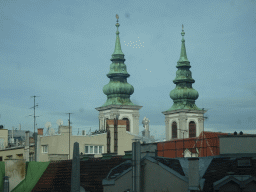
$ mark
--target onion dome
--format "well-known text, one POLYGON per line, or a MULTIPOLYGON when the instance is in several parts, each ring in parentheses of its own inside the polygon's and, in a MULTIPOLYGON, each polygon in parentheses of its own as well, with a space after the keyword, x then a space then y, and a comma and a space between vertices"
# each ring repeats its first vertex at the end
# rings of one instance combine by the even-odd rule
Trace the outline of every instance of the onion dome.
POLYGON ((117 15, 116 14, 117 22, 115 26, 117 27, 116 36, 115 49, 111 59, 112 63, 110 66, 110 70, 108 74, 107 75, 108 78, 110 78, 110 82, 102 88, 105 95, 107 95, 107 100, 103 106, 102 107, 110 105, 135 105, 131 102, 130 98, 130 94, 131 96, 134 92, 134 87, 128 83, 127 84, 127 79, 130 75, 128 74, 126 66, 124 63, 125 59, 124 60, 124 55, 121 49, 121 47, 118 28, 120 25, 118 22, 119 16, 117 15))
POLYGON ((176 73, 176 77, 173 82, 176 84, 176 88, 170 92, 170 96, 174 103, 172 107, 168 110, 167 111, 182 109, 201 110, 196 106, 195 101, 199 96, 199 94, 196 90, 192 88, 192 84, 196 81, 192 78, 192 72, 191 74, 190 67, 191 69, 190 63, 187 57, 185 45, 185 41, 184 37, 185 33, 183 29, 183 24, 182 27, 182 33, 181 31, 182 38, 181 42, 182 42, 181 48, 181 52, 179 61, 177 62, 177 66, 176 66, 178 69, 176 73))

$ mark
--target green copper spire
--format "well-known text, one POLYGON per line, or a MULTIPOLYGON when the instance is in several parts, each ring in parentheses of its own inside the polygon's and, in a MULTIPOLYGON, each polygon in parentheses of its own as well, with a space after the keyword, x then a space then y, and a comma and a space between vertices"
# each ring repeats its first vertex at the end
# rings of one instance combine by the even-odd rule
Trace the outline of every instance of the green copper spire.
POLYGON ((113 55, 123 55, 124 57, 123 51, 122 53, 120 41, 118 28, 120 25, 118 22, 118 20, 119 16, 117 15, 116 14, 117 22, 115 26, 117 27, 116 36, 116 40, 114 53, 113 53, 112 57, 113 59, 113 55))
POLYGON ((124 60, 124 55, 121 49, 121 47, 118 28, 120 25, 118 22, 119 17, 120 16, 116 15, 117 21, 116 25, 117 29, 116 34, 116 38, 115 49, 111 59, 112 63, 110 66, 110 70, 108 74, 107 75, 108 78, 110 78, 110 82, 106 85, 103 87, 103 91, 107 96, 107 100, 103 106, 101 107, 104 107, 110 105, 134 105, 130 100, 130 95, 132 95, 134 91, 134 87, 128 83, 127 84, 127 79, 130 75, 127 73, 126 66, 124 63, 125 59, 124 60))
POLYGON ((185 33, 183 29, 183 24, 182 27, 182 33, 181 31, 182 38, 181 42, 182 42, 181 48, 181 52, 179 61, 177 62, 177 66, 176 66, 178 69, 176 73, 176 77, 173 82, 176 84, 176 88, 170 92, 170 96, 174 103, 171 108, 167 111, 182 109, 201 110, 196 106, 195 101, 199 96, 198 92, 194 89, 192 88, 192 84, 196 81, 192 78, 192 74, 190 70, 189 70, 191 67, 187 57, 185 45, 185 41, 184 37, 185 33))
POLYGON ((182 41, 181 52, 179 62, 185 61, 189 62, 187 58, 185 45, 185 41, 184 37, 185 33, 184 31, 184 27, 182 24, 182 33, 181 31, 182 38, 181 43, 182 41))

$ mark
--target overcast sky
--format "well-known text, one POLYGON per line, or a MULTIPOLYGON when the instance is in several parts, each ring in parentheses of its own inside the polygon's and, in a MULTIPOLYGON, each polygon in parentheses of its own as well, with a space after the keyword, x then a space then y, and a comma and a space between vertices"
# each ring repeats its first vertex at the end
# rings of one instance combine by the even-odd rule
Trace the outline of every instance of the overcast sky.
POLYGON ((45 127, 45 122, 51 122, 53 128, 57 129, 56 121, 61 118, 64 122, 64 126, 68 124, 68 117, 67 113, 72 112, 71 119, 74 134, 81 133, 81 130, 98 129, 98 111, 94 109, 103 105, 108 97, 101 90, 109 81, 106 75, 109 71, 115 44, 116 20, 115 15, 119 14, 119 28, 122 51, 125 55, 127 70, 130 76, 127 80, 134 88, 134 92, 131 98, 132 102, 143 107, 140 111, 140 131, 143 131, 142 120, 145 116, 150 120, 149 127, 152 135, 160 139, 165 138, 165 116, 161 113, 167 110, 172 106, 173 102, 168 93, 176 87, 172 81, 175 79, 181 46, 181 29, 184 24, 186 52, 191 65, 192 77, 196 80, 192 87, 199 92, 199 98, 195 101, 198 107, 208 109, 205 130, 210 131, 255 133, 256 115, 256 45, 255 31, 256 27, 256 0, 187 1, 183 0, 177 1, 129 0, 117 1, 51 0, 40 0, 22 1, 0 0, 0 123, 10 130, 13 126, 18 129, 20 123, 23 130, 33 131, 33 110, 33 100, 30 96, 37 95, 36 102, 39 106, 36 110, 37 120, 37 128, 45 127), (129 42, 143 42, 141 48, 124 45, 129 42))

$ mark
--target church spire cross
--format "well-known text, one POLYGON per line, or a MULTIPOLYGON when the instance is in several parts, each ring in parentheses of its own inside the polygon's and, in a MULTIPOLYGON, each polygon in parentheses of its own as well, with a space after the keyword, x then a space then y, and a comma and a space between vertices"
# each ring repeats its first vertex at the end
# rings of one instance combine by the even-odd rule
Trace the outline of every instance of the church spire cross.
POLYGON ((117 24, 118 22, 119 17, 118 14, 116 14, 117 24))
POLYGON ((118 22, 119 17, 118 14, 116 14, 117 22, 115 26, 117 27, 116 36, 116 40, 114 53, 112 55, 112 59, 118 57, 118 58, 122 58, 123 60, 124 56, 124 55, 121 49, 121 47, 119 35, 120 33, 118 29, 120 25, 118 22))
POLYGON ((182 33, 181 31, 182 38, 181 42, 182 42, 181 50, 179 62, 180 63, 184 64, 182 63, 185 62, 189 65, 190 64, 186 62, 189 62, 187 57, 185 43, 184 34, 185 36, 184 27, 182 23, 182 33))

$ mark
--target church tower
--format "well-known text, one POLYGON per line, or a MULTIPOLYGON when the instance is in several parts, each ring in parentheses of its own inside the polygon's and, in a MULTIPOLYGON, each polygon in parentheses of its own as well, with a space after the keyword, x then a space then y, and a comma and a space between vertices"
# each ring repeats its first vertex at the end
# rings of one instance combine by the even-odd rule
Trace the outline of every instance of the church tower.
POLYGON ((134 93, 134 87, 127 82, 127 78, 130 76, 127 71, 126 65, 124 63, 125 59, 121 47, 118 29, 120 25, 118 22, 118 15, 116 15, 117 20, 116 27, 117 27, 116 36, 115 49, 111 59, 112 63, 110 66, 110 70, 107 76, 110 80, 108 84, 103 87, 103 91, 106 96, 107 94, 107 100, 104 105, 95 109, 99 111, 99 130, 106 130, 106 120, 115 118, 118 116, 118 120, 126 120, 126 131, 130 131, 132 134, 139 135, 139 110, 143 107, 133 104, 129 97, 134 93))
POLYGON ((177 86, 170 92, 170 96, 173 101, 172 107, 166 111, 162 112, 165 116, 166 132, 166 140, 179 139, 183 139, 183 133, 185 138, 198 137, 203 130, 203 115, 204 111, 196 106, 195 101, 199 96, 198 92, 192 88, 192 84, 196 81, 192 78, 192 74, 190 70, 191 67, 187 57, 184 37, 185 33, 183 29, 183 24, 182 29, 181 36, 182 34, 182 40, 180 58, 176 66, 178 69, 176 73, 176 77, 173 82, 177 86))

